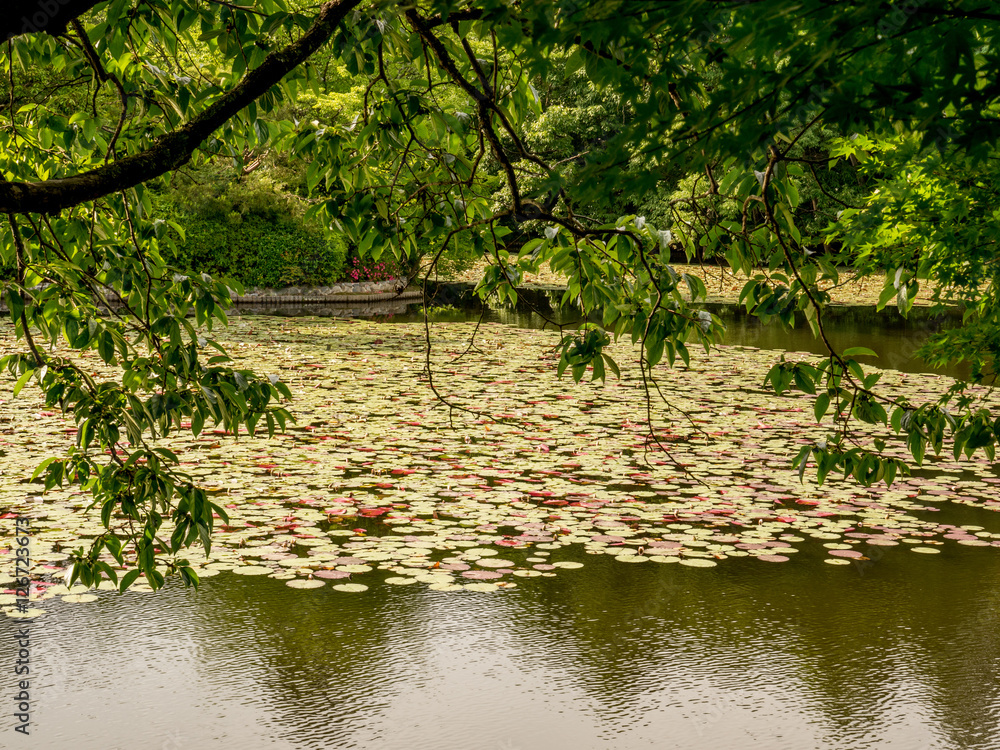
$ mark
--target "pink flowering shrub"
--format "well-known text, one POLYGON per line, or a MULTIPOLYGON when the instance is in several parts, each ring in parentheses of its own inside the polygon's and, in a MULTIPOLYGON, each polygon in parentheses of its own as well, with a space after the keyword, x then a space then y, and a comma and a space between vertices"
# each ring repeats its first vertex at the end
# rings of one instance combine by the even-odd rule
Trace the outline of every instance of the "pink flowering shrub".
POLYGON ((404 275, 398 262, 393 258, 384 258, 378 261, 367 259, 362 260, 355 255, 351 257, 347 264, 346 275, 346 280, 352 282, 370 281, 375 282, 397 278, 404 275))

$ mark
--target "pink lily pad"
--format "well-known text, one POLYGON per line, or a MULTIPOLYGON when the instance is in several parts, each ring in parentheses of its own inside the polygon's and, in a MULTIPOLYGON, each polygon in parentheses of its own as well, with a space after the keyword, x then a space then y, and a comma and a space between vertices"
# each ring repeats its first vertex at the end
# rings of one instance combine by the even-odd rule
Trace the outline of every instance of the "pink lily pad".
POLYGON ((472 570, 461 572, 461 577, 478 580, 488 580, 501 578, 503 574, 496 571, 472 570))
POLYGON ((863 553, 857 550, 830 550, 829 554, 834 557, 851 558, 860 558, 864 556, 863 553))
POLYGON ((314 573, 314 576, 318 578, 331 579, 340 579, 347 578, 351 575, 348 571, 328 570, 319 570, 314 573))

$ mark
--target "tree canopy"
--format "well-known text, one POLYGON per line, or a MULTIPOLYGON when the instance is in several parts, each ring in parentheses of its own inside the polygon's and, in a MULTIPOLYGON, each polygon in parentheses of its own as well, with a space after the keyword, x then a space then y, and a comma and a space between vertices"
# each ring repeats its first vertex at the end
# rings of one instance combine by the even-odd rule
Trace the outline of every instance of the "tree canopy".
POLYGON ((866 484, 891 480, 906 465, 853 437, 851 420, 892 425, 918 463, 951 432, 955 453, 994 450, 1000 423, 956 386, 937 403, 907 404, 877 390, 878 377, 857 361, 867 350, 836 351, 822 325, 829 296, 820 288, 847 268, 885 278, 880 306, 894 300, 905 315, 920 285, 932 285, 935 303, 964 306, 963 326, 933 336, 921 353, 932 363, 971 361, 975 380, 992 382, 1000 349, 997 168, 1000 16, 990 3, 932 0, 827 3, 820 0, 717 0, 564 2, 335 0, 316 6, 293 0, 265 0, 247 5, 216 0, 51 0, 20 3, 0 21, 8 93, 0 120, 0 210, 8 216, 3 229, 4 297, 24 350, 2 360, 20 391, 31 379, 79 425, 76 447, 38 467, 47 487, 75 481, 90 490, 108 531, 76 555, 75 573, 87 583, 116 572, 98 558, 105 548, 129 570, 123 588, 143 572, 155 588, 170 571, 196 581, 179 551, 199 539, 208 546, 217 506, 176 468, 176 457, 154 441, 189 422, 195 434, 212 422, 230 431, 284 428, 289 392, 281 382, 234 368, 211 332, 224 316, 236 283, 174 268, 167 261, 186 228, 154 211, 151 190, 219 159, 241 168, 269 152, 302 165, 308 217, 373 257, 420 258, 427 276, 452 245, 463 241, 491 261, 477 291, 513 301, 521 275, 546 263, 569 276, 565 299, 602 315, 603 326, 584 326, 563 339, 559 372, 602 378, 618 366, 602 349, 612 336, 632 338, 651 394, 659 362, 688 361, 688 344, 709 347, 722 338, 722 322, 699 307, 704 285, 670 266, 670 251, 717 255, 748 278, 740 300, 753 315, 790 325, 799 312, 830 351, 814 364, 778 362, 767 378, 778 394, 792 386, 816 394, 816 420, 831 419, 832 436, 793 457, 803 475, 810 461, 820 480, 837 470, 866 484), (95 377, 78 357, 94 350, 108 369, 95 377))

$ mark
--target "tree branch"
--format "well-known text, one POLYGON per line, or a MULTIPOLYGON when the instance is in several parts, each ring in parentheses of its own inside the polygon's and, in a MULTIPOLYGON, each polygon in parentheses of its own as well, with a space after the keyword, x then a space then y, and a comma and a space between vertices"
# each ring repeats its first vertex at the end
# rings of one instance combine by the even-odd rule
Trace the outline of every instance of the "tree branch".
POLYGON ((4 12, 0 16, 0 42, 4 42, 16 36, 43 32, 54 36, 65 32, 68 24, 98 4, 102 0, 8 0, 4 5, 4 12))
POLYGON ((185 164, 199 146, 216 130, 304 62, 328 40, 349 12, 361 4, 362 0, 331 0, 322 5, 314 23, 299 40, 279 51, 270 54, 259 67, 247 73, 240 83, 183 126, 159 138, 149 149, 75 176, 38 182, 12 182, 0 184, 0 213, 36 213, 49 214, 132 187, 164 174, 185 164))

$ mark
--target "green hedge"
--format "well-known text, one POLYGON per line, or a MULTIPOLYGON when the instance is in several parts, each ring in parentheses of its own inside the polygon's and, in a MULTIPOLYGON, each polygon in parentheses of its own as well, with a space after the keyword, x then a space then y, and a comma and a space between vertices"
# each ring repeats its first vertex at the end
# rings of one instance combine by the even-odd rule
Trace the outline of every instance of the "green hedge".
POLYGON ((246 287, 274 287, 329 284, 341 279, 345 271, 347 247, 343 239, 326 237, 322 229, 305 221, 298 205, 284 192, 264 177, 256 175, 242 182, 230 182, 227 175, 207 173, 200 184, 177 186, 157 195, 154 201, 154 213, 174 219, 184 227, 185 237, 175 257, 165 259, 186 271, 201 272, 237 280, 246 287))
POLYGON ((178 216, 186 235, 179 256, 168 261, 187 270, 235 279, 246 287, 278 287, 300 285, 321 285, 335 282, 343 276, 346 257, 346 247, 342 240, 325 238, 321 231, 304 226, 293 219, 284 220, 253 214, 246 215, 232 214, 227 217, 178 216))

